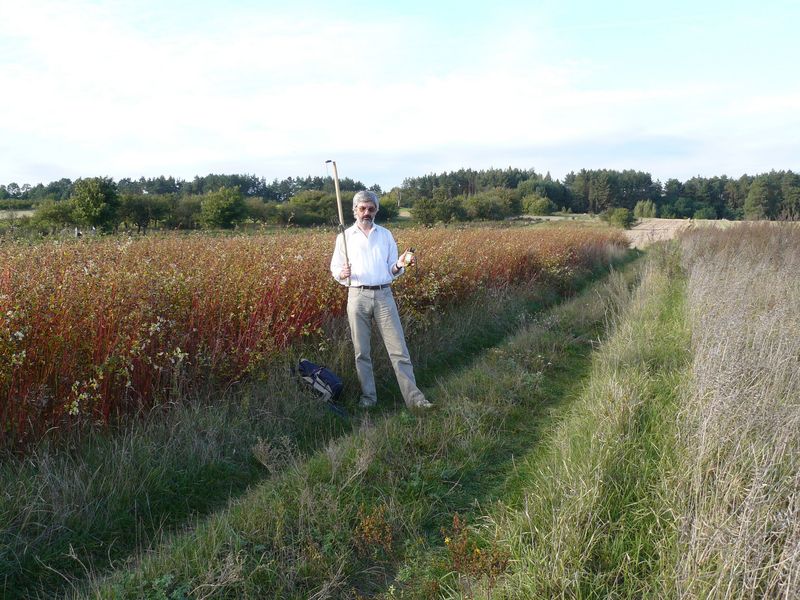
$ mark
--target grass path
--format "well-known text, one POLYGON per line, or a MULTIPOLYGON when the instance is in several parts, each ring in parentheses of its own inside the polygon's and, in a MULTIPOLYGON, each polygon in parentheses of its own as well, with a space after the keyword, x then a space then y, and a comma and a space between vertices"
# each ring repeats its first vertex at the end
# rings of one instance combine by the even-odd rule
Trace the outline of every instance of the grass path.
POLYGON ((685 314, 685 283, 675 268, 677 257, 662 248, 649 264, 628 310, 607 340, 593 356, 590 373, 576 401, 543 444, 519 461, 518 472, 510 485, 514 491, 480 516, 478 533, 493 540, 507 555, 510 566, 501 581, 458 575, 447 598, 477 589, 484 593, 494 582, 496 598, 614 598, 673 597, 674 569, 680 561, 676 545, 678 526, 675 520, 673 489, 677 478, 676 424, 682 386, 689 376, 691 353, 685 314))
POLYGON ((454 526, 454 514, 466 514, 507 494, 509 474, 514 473, 516 457, 524 455, 549 426, 550 414, 575 396, 578 384, 588 373, 591 352, 608 318, 629 296, 626 278, 617 274, 570 301, 519 324, 523 333, 485 353, 477 362, 442 379, 428 395, 439 407, 433 414, 379 413, 364 420, 353 434, 331 440, 308 460, 289 456, 284 471, 260 485, 186 535, 178 535, 131 570, 124 569, 107 580, 99 581, 83 597, 112 598, 141 598, 228 597, 247 598, 370 597, 401 588, 433 593, 452 569, 445 559, 419 562, 415 559, 444 552, 446 531, 454 526))

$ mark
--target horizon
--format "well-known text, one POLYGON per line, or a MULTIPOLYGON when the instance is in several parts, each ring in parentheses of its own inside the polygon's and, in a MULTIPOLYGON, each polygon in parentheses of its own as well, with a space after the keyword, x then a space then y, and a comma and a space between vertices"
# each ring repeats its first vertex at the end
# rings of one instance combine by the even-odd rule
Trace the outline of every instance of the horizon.
MULTIPOLYGON (((190 183, 196 179, 215 176, 254 176, 268 184, 284 181, 290 178, 296 179, 314 178, 314 174, 302 175, 290 175, 270 179, 264 176, 253 173, 208 173, 204 175, 197 174, 189 178, 183 178, 171 175, 157 175, 150 177, 126 177, 117 178, 101 175, 89 175, 69 180, 74 184, 78 179, 109 178, 116 184, 123 180, 128 180, 133 183, 140 181, 140 179, 151 180, 162 178, 167 179, 173 179, 178 183, 190 183)), ((756 173, 745 173, 735 176, 726 174, 704 175, 695 175, 686 179, 682 179, 670 177, 664 180, 656 179, 650 172, 629 168, 620 170, 608 169, 620 173, 624 171, 631 171, 644 173, 650 176, 654 184, 658 183, 662 186, 672 179, 678 180, 682 185, 694 178, 706 179, 710 180, 715 178, 736 181, 744 177, 754 178, 771 172, 794 171, 790 169, 771 169, 767 171, 756 173)), ((485 169, 473 169, 469 167, 463 167, 450 171, 434 172, 404 177, 403 182, 407 179, 416 179, 427 176, 442 176, 463 170, 472 170, 477 172, 495 169, 505 170, 510 169, 529 170, 522 167, 516 167, 511 165, 507 167, 489 167, 485 169)), ((51 179, 51 181, 27 182, 21 184, 17 182, 0 183, 4 187, 14 183, 21 187, 27 184, 32 188, 38 185, 46 185, 60 181, 51 179)), ((341 180, 348 178, 369 188, 373 186, 378 182, 370 182, 347 176, 340 176, 341 180)), ((536 175, 543 178, 549 174, 552 180, 564 184, 564 177, 557 178, 548 172, 541 172, 534 169, 536 175)), ((397 187, 402 187, 402 183, 387 189, 381 186, 381 194, 387 194, 397 187)), ((594 171, 590 169, 580 168, 582 169, 572 169, 565 174, 578 173, 582 171, 594 171)), ((332 180, 332 173, 320 176, 332 180)))
POLYGON ((257 174, 267 180, 330 175, 324 161, 335 158, 341 175, 388 191, 406 178, 467 169, 528 168, 562 181, 569 171, 608 169, 648 172, 654 180, 729 177, 799 169, 800 143, 800 83, 790 77, 800 46, 793 35, 800 5, 786 1, 677 2, 655 8, 628 1, 606 6, 575 0, 564 2, 507 0, 488 6, 478 2, 393 3, 350 0, 334 6, 313 0, 284 4, 245 0, 221 6, 213 2, 108 0, 36 1, 0 7, 0 68, 10 84, 0 100, 0 179, 22 185, 99 176, 121 179, 169 177, 189 181, 203 173, 257 174))

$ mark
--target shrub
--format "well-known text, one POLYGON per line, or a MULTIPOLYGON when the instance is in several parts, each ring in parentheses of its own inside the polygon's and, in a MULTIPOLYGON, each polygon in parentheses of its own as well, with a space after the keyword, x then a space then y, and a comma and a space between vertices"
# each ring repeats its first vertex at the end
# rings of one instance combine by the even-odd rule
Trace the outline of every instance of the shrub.
POLYGON ((318 190, 303 190, 291 197, 287 204, 286 210, 291 214, 291 222, 298 225, 310 225, 333 224, 338 222, 338 215, 337 200, 335 194, 328 193, 318 190))
POLYGON ((73 211, 73 204, 68 201, 62 201, 58 202, 48 201, 39 206, 35 212, 31 220, 31 225, 35 228, 43 232, 50 232, 55 231, 64 227, 76 224, 76 220, 73 211))
MULTIPOLYGON (((303 190, 294 195, 285 205, 281 206, 273 216, 276 221, 286 224, 305 225, 330 225, 339 223, 337 201, 335 194, 318 190, 303 190)), ((376 221, 387 221, 395 218, 399 213, 396 202, 389 199, 388 201, 381 201, 379 210, 376 217, 376 221)), ((351 208, 351 194, 344 193, 342 197, 343 213, 346 226, 354 221, 351 208)))
POLYGON ((657 215, 657 209, 655 203, 651 200, 642 200, 638 201, 634 208, 634 217, 639 218, 655 218, 657 215))
POLYGON ((0 210, 28 210, 34 208, 34 201, 29 200, 17 199, 0 199, 0 210))
POLYGON ((633 223, 634 223, 635 219, 631 211, 625 208, 614 208, 602 213, 601 218, 608 223, 614 226, 626 229, 630 228, 633 223))
POLYGON ((707 204, 703 204, 694 212, 693 219, 717 219, 717 214, 713 207, 707 204))
POLYGON ((246 207, 241 192, 237 189, 224 187, 216 191, 205 194, 200 201, 200 222, 207 228, 232 228, 246 217, 246 207))
POLYGON ((164 220, 170 212, 171 206, 169 199, 163 195, 123 194, 121 197, 121 201, 119 209, 119 219, 127 224, 135 225, 139 231, 145 231, 149 227, 151 222, 164 220))
POLYGON ((388 221, 396 219, 399 215, 400 210, 395 200, 390 197, 382 196, 380 204, 380 209, 376 217, 376 221, 388 221))
POLYGON ((462 197, 438 197, 436 193, 434 196, 434 212, 437 221, 445 223, 465 220, 466 216, 462 197))
POLYGON ((259 198, 249 198, 244 201, 246 206, 245 213, 247 218, 255 222, 266 223, 275 223, 277 220, 277 204, 273 202, 266 202, 259 198))
POLYGON ((462 201, 463 207, 467 218, 471 220, 501 220, 518 213, 518 202, 515 203, 512 192, 508 190, 500 188, 496 188, 493 190, 479 193, 469 197, 462 201))
POLYGON ((165 223, 168 227, 178 229, 197 229, 199 225, 201 210, 201 196, 184 196, 174 200, 171 212, 165 223))
POLYGON ((534 193, 523 198, 523 207, 526 214, 541 216, 550 215, 555 209, 553 203, 547 198, 534 193))
POLYGON ((413 219, 417 222, 423 225, 433 225, 436 221, 436 214, 434 202, 431 198, 420 198, 416 200, 411 211, 413 219))

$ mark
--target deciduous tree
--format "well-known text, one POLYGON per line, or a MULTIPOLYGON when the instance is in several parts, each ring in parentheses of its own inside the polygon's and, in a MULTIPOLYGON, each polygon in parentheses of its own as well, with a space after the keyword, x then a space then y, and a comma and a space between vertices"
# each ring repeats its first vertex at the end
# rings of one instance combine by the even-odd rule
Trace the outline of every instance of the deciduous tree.
POLYGON ((207 228, 232 228, 246 217, 246 207, 241 192, 237 189, 223 187, 217 191, 208 193, 200 200, 201 212, 200 219, 202 224, 207 228))
POLYGON ((76 181, 73 187, 71 199, 74 209, 74 214, 78 222, 83 225, 94 227, 107 231, 113 229, 117 223, 117 213, 119 205, 118 191, 114 182, 111 178, 94 177, 76 181))

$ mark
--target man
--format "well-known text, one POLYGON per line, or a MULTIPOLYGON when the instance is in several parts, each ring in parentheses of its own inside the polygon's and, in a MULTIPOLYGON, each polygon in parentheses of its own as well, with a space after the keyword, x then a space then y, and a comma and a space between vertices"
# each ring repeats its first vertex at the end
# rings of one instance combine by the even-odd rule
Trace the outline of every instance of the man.
POLYGON ((393 280, 403 273, 407 264, 416 264, 413 255, 408 249, 399 258, 396 242, 388 230, 373 223, 379 208, 379 197, 371 191, 360 191, 353 197, 353 210, 356 223, 338 236, 330 265, 331 274, 343 286, 349 281, 347 312, 355 354, 356 368, 362 392, 359 406, 370 407, 376 405, 377 397, 371 358, 371 326, 374 319, 387 350, 406 404, 410 408, 431 408, 432 406, 417 387, 397 308, 390 285, 393 280), (350 265, 346 262, 342 235, 346 237, 346 244, 350 265))

